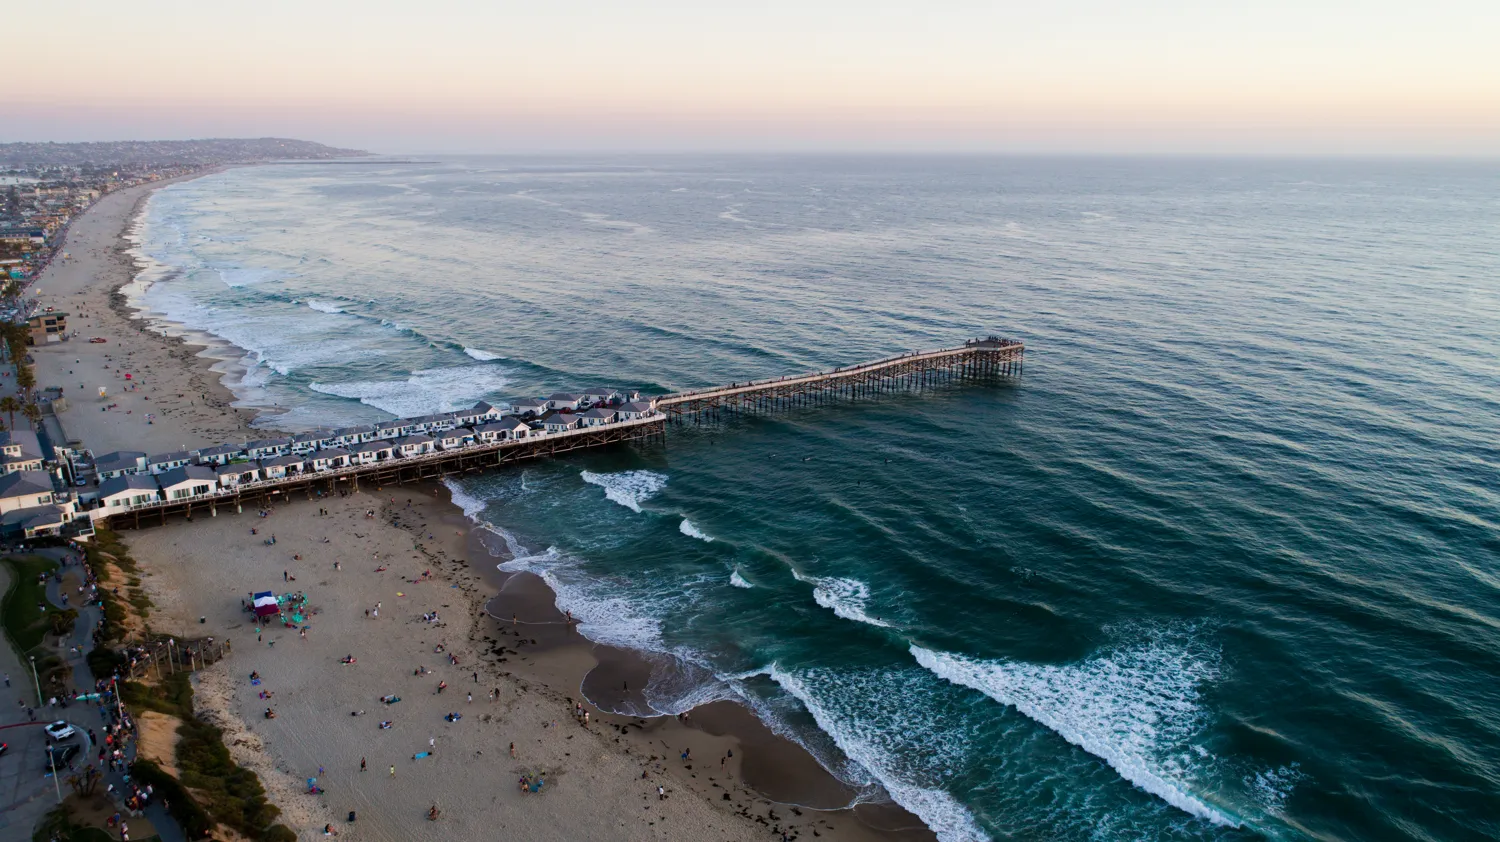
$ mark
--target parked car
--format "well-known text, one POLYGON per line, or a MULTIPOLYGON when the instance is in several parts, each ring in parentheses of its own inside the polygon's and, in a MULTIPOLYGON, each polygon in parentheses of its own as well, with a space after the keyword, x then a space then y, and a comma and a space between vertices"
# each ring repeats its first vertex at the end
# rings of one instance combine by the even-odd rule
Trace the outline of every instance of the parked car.
POLYGON ((43 759, 44 763, 44 771, 50 771, 54 767, 61 769, 67 766, 71 760, 80 750, 78 746, 71 744, 67 745, 54 745, 47 748, 46 755, 43 759))
POLYGON ((46 726, 44 729, 49 739, 55 741, 65 739, 77 733, 75 728, 65 721, 60 720, 46 726))

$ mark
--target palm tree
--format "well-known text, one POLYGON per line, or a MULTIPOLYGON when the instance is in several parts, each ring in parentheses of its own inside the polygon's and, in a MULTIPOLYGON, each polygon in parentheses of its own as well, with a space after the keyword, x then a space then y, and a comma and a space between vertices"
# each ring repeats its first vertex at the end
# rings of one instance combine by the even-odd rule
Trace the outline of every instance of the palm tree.
POLYGON ((42 414, 38 405, 33 401, 26 403, 22 408, 22 413, 32 425, 33 430, 40 428, 42 414))
POLYGON ((12 428, 14 427, 14 416, 17 411, 21 409, 21 403, 13 396, 6 396, 0 399, 0 412, 6 413, 9 418, 9 423, 12 428))

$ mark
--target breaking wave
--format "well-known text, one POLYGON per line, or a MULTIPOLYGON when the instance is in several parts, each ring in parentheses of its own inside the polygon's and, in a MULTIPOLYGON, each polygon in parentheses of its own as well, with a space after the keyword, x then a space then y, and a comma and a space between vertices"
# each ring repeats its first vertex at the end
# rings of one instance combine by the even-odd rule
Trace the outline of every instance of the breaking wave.
POLYGON ((476 348, 464 347, 463 352, 470 357, 481 362, 486 362, 501 359, 502 355, 496 354, 476 348))
POLYGON ((683 519, 679 528, 681 533, 686 536, 702 540, 706 542, 712 542, 715 538, 704 533, 688 519, 683 519))
POLYGON ((311 299, 306 302, 308 307, 316 311, 331 314, 343 314, 344 310, 334 303, 311 299))
POLYGON ((814 585, 813 597, 819 606, 832 610, 840 618, 884 628, 890 628, 891 624, 880 618, 869 615, 866 610, 871 593, 868 585, 856 579, 837 577, 812 577, 794 570, 793 574, 799 581, 814 585))
POLYGON ((1075 745, 1107 762, 1124 779, 1187 813, 1225 826, 1239 827, 1240 821, 1201 799, 1192 792, 1192 766, 1202 764, 1205 752, 1190 743, 1206 724, 1198 687, 1220 675, 1219 654, 1183 635, 1158 634, 1147 643, 1129 646, 1071 665, 1051 665, 975 658, 912 646, 909 651, 923 667, 951 683, 974 689, 1038 722, 1075 745))
POLYGON ((746 589, 754 588, 754 585, 742 576, 737 568, 731 573, 730 582, 733 586, 746 589))
POLYGON ((410 417, 471 407, 480 400, 502 390, 509 381, 495 366, 473 365, 414 371, 404 380, 376 381, 361 381, 328 384, 312 383, 308 388, 325 394, 358 400, 362 403, 388 412, 398 417, 410 417))
POLYGON ((666 486, 667 476, 662 474, 646 470, 636 470, 604 474, 583 470, 580 477, 587 483, 602 487, 608 499, 638 513, 642 512, 641 504, 659 493, 666 486))

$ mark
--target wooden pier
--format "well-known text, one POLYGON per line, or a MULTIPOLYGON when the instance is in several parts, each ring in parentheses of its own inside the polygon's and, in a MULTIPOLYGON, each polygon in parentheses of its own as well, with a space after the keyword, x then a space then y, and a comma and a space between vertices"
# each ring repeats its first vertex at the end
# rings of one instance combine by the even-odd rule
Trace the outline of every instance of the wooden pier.
POLYGON ((667 420, 699 419, 726 411, 768 413, 890 392, 919 390, 964 380, 982 381, 1021 374, 1025 348, 1019 341, 991 337, 967 342, 961 347, 910 353, 849 367, 659 396, 651 400, 654 415, 585 428, 535 435, 521 440, 471 444, 460 448, 321 471, 308 471, 249 483, 199 496, 138 504, 103 518, 111 527, 139 527, 153 523, 167 524, 169 517, 216 516, 222 508, 240 513, 247 504, 258 509, 302 494, 311 500, 318 494, 423 481, 432 481, 583 449, 625 442, 665 440, 667 420))
POLYGON ((653 400, 654 407, 675 419, 727 411, 766 413, 842 399, 862 397, 886 392, 918 390, 963 379, 1021 375, 1025 346, 1019 341, 991 337, 967 342, 961 347, 911 353, 829 371, 783 377, 665 395, 653 400))

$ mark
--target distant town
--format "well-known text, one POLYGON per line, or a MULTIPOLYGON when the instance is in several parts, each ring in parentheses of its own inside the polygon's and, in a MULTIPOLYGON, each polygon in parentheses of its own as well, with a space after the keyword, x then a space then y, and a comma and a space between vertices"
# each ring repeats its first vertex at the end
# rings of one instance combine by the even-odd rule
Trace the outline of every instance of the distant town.
POLYGON ((265 138, 69 143, 0 143, 0 279, 25 283, 37 276, 57 252, 69 222, 105 194, 130 186, 177 177, 215 166, 283 160, 324 160, 366 156, 371 153, 293 139, 265 138))

